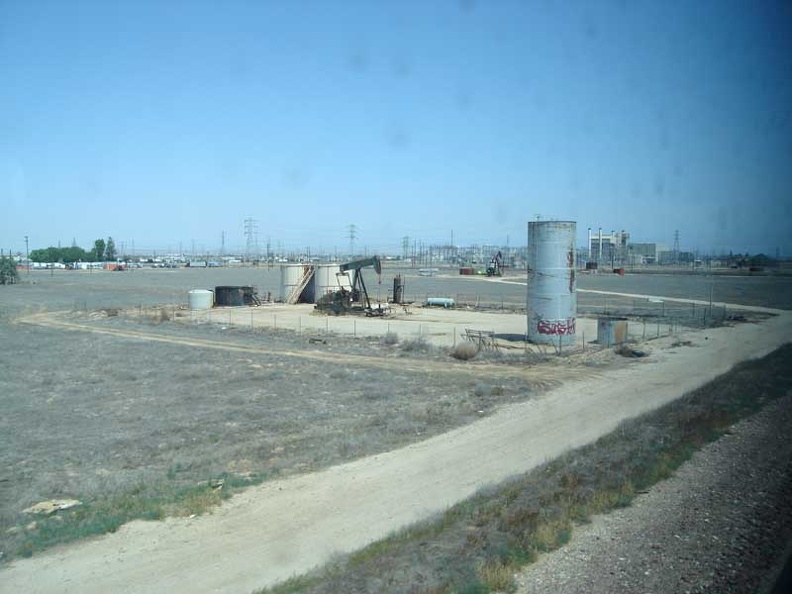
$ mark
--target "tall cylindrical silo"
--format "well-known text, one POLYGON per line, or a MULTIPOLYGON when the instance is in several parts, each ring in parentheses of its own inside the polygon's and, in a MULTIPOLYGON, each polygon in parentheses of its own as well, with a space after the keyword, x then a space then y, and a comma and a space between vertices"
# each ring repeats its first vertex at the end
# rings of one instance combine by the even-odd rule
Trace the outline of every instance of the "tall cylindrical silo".
POLYGON ((575 249, 576 223, 569 221, 533 221, 528 223, 527 332, 529 340, 536 343, 549 344, 560 346, 573 344, 575 339, 577 308, 575 269, 575 249))

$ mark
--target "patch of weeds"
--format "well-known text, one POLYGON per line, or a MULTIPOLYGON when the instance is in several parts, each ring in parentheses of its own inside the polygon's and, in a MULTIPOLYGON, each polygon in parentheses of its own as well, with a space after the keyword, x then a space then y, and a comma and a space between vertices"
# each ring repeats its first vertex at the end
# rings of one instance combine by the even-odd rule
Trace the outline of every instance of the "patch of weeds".
MULTIPOLYGON (((627 482, 619 486, 611 488, 603 488, 592 493, 588 500, 579 512, 585 513, 586 517, 590 515, 601 513, 611 510, 626 507, 630 505, 634 497, 634 490, 631 483, 627 482)), ((657 474, 655 483, 667 478, 671 475, 662 475, 657 474)))
POLYGON ((505 392, 505 388, 500 385, 493 385, 485 383, 479 383, 474 387, 473 391, 473 395, 479 398, 487 397, 492 396, 503 396, 505 392))
POLYGON ((342 368, 337 369, 333 369, 329 374, 330 379, 342 380, 347 380, 351 379, 353 374, 350 370, 342 368))
POLYGON ((568 518, 558 518, 540 523, 534 531, 531 537, 531 546, 540 552, 548 552, 557 548, 568 542, 571 534, 572 526, 568 518))
POLYGON ((514 578, 514 574, 518 567, 508 562, 503 562, 492 560, 488 560, 480 565, 477 572, 478 581, 486 587, 486 592, 497 592, 510 593, 516 591, 516 584, 514 578))
POLYGON ((465 361, 470 360, 476 357, 480 350, 476 344, 468 341, 464 342, 461 342, 454 346, 450 353, 453 358, 465 361))
POLYGON ((388 394, 385 390, 367 389, 362 393, 362 399, 366 401, 373 402, 381 400, 384 400, 388 398, 388 394))
POLYGON ((519 355, 507 353, 497 348, 493 348, 489 349, 484 349, 480 351, 479 358, 489 362, 511 363, 515 364, 519 363, 520 359, 519 355))
POLYGON ((225 484, 211 483, 187 489, 178 503, 173 508, 169 509, 170 515, 179 516, 201 515, 208 512, 215 507, 219 505, 224 498, 225 484))
POLYGON ((395 345, 399 342, 399 338, 397 333, 393 332, 388 332, 383 336, 381 337, 380 342, 383 345, 387 346, 391 346, 395 345))
POLYGON ((273 588, 266 588, 258 591, 258 594, 299 594, 308 591, 321 582, 321 578, 314 576, 294 576, 279 584, 273 588))
POLYGON ((165 308, 161 308, 155 312, 151 318, 151 323, 157 325, 171 320, 171 316, 169 311, 165 308))
MULTIPOLYGON (((134 520, 160 520, 168 516, 184 516, 205 514, 231 496, 235 489, 261 483, 266 477, 256 475, 246 477, 226 476, 192 486, 177 488, 163 484, 138 484, 128 491, 113 496, 86 502, 82 505, 36 521, 35 529, 19 533, 14 540, 13 556, 27 557, 54 545, 67 543, 93 536, 114 532, 124 524, 134 520)), ((168 470, 175 476, 177 465, 168 470)))
POLYGON ((423 337, 413 339, 401 342, 400 349, 406 353, 426 353, 432 351, 434 347, 423 337))
POLYGON ((488 594, 490 591, 488 587, 478 579, 476 578, 465 583, 457 589, 454 590, 460 594, 488 594))
POLYGON ((166 475, 169 480, 175 480, 177 476, 177 473, 179 473, 189 469, 190 465, 183 465, 178 462, 168 467, 166 475))
POLYGON ((343 439, 338 445, 338 452, 341 459, 347 459, 355 457, 365 450, 364 444, 359 440, 353 437, 343 439))
POLYGON ((159 500, 139 497, 132 492, 109 499, 86 503, 67 512, 43 519, 37 523, 35 530, 25 533, 24 538, 17 546, 16 555, 29 556, 35 552, 57 544, 66 543, 91 536, 114 532, 123 524, 135 519, 158 520, 164 517, 164 512, 159 500))

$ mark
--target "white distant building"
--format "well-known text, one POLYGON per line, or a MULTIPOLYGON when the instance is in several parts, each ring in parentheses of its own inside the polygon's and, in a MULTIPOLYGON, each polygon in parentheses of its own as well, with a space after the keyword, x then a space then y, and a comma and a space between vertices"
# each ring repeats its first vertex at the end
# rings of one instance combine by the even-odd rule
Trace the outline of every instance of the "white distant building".
POLYGON ((604 233, 601 228, 595 233, 590 227, 588 230, 588 261, 597 263, 602 266, 611 265, 624 264, 628 262, 628 245, 630 236, 629 232, 623 230, 618 232, 604 233))
POLYGON ((631 263, 636 264, 640 263, 649 264, 659 263, 665 258, 664 254, 671 252, 669 248, 666 244, 660 243, 631 243, 628 247, 631 263))

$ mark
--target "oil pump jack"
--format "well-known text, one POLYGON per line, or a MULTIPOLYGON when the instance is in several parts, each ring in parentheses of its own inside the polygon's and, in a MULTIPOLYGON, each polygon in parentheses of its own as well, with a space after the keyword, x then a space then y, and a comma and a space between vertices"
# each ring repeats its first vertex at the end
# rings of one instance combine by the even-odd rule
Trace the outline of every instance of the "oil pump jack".
POLYGON ((502 276, 503 260, 501 251, 498 251, 492 258, 487 266, 486 271, 487 276, 502 276))
POLYGON ((343 275, 349 277, 349 272, 352 271, 352 278, 350 282, 351 291, 344 288, 324 296, 317 302, 316 309, 320 311, 326 311, 338 314, 362 312, 369 316, 383 315, 385 311, 379 308, 373 310, 363 276, 362 269, 372 266, 377 275, 381 275, 382 267, 379 257, 372 257, 344 263, 339 266, 339 276, 343 275))
POLYGON ((349 270, 353 271, 351 299, 352 303, 357 303, 364 304, 366 310, 370 310, 371 306, 370 299, 365 284, 361 270, 369 266, 373 267, 378 276, 382 273, 381 260, 376 256, 341 264, 339 268, 341 274, 346 274, 349 270))

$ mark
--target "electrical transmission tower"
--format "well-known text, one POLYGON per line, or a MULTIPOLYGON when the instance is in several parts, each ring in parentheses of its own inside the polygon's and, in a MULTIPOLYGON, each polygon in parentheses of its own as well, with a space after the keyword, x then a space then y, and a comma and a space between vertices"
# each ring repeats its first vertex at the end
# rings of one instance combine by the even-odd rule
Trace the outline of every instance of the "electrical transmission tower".
POLYGON ((355 224, 350 224, 348 228, 348 232, 350 251, 350 258, 354 257, 355 244, 355 240, 357 237, 357 228, 355 224))
POLYGON ((248 218, 244 220, 244 233, 246 237, 246 254, 248 260, 253 255, 257 253, 257 235, 258 221, 252 218, 248 218))
POLYGON ((679 238, 679 230, 675 230, 674 235, 674 243, 673 252, 674 264, 679 264, 680 249, 679 238))

